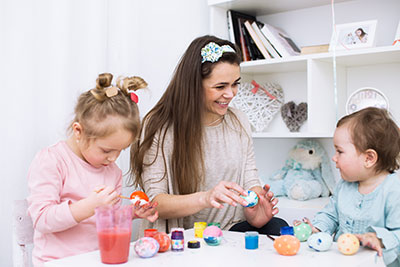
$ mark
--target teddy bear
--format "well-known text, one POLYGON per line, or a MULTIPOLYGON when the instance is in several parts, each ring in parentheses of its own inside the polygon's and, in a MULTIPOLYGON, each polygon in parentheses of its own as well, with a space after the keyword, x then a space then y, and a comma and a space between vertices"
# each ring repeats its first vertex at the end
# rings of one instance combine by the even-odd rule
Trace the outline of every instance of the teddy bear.
POLYGON ((329 161, 329 159, 323 147, 314 139, 300 140, 290 151, 288 159, 286 161, 284 167, 277 171, 270 177, 263 181, 271 186, 271 191, 274 192, 275 196, 287 196, 292 199, 299 200, 306 200, 321 197, 328 197, 333 191, 336 183, 329 161))

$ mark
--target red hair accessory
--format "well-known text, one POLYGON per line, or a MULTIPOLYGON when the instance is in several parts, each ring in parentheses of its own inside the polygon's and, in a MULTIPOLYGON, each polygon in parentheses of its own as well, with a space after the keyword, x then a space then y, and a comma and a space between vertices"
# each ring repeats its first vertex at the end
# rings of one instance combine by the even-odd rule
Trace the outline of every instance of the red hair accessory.
POLYGON ((134 90, 128 90, 128 92, 130 95, 131 100, 137 104, 138 102, 138 97, 134 90))

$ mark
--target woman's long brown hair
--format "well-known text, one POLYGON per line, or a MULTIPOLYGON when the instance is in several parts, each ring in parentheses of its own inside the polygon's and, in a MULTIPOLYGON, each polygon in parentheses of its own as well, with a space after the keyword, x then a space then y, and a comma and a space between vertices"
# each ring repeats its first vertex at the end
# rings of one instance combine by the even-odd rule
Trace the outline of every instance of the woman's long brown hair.
MULTIPOLYGON (((203 158, 203 130, 202 119, 205 107, 204 98, 203 79, 209 77, 215 65, 221 62, 239 65, 241 60, 240 52, 235 45, 228 41, 212 36, 204 36, 196 39, 191 43, 178 64, 171 81, 162 97, 151 111, 144 117, 141 130, 142 140, 131 147, 131 160, 130 173, 131 185, 143 187, 142 175, 145 167, 153 164, 156 158, 149 162, 144 162, 145 155, 152 145, 155 137, 158 136, 157 153, 161 148, 161 154, 165 155, 164 147, 167 130, 172 128, 173 136, 173 148, 171 160, 171 168, 175 190, 181 194, 189 194, 197 191, 203 178, 204 163, 203 158), (201 49, 210 42, 214 42, 219 45, 228 45, 235 49, 236 53, 232 52, 225 52, 219 60, 214 63, 206 61, 202 64, 201 49)), ((163 156, 165 171, 163 180, 166 176, 166 163, 163 156)))

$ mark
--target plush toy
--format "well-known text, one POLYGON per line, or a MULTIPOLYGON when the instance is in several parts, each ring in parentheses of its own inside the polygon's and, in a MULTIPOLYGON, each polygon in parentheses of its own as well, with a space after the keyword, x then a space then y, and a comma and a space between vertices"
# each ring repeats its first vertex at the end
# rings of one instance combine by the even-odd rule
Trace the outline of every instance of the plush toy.
POLYGON ((271 191, 277 196, 287 196, 292 199, 301 200, 306 200, 322 196, 323 197, 329 196, 333 192, 335 185, 335 179, 332 172, 328 156, 322 146, 315 140, 303 140, 298 142, 290 152, 284 167, 276 172, 269 178, 263 181, 271 186, 271 191))

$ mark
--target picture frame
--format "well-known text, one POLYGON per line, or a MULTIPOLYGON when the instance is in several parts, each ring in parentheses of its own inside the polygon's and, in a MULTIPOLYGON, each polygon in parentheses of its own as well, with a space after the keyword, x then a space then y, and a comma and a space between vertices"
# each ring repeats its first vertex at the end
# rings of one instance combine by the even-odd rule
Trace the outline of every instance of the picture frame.
POLYGON ((331 39, 329 47, 329 51, 336 50, 349 50, 363 48, 374 47, 376 42, 375 37, 377 22, 377 20, 367 20, 369 21, 364 21, 348 23, 344 24, 337 24, 333 33, 331 39))

